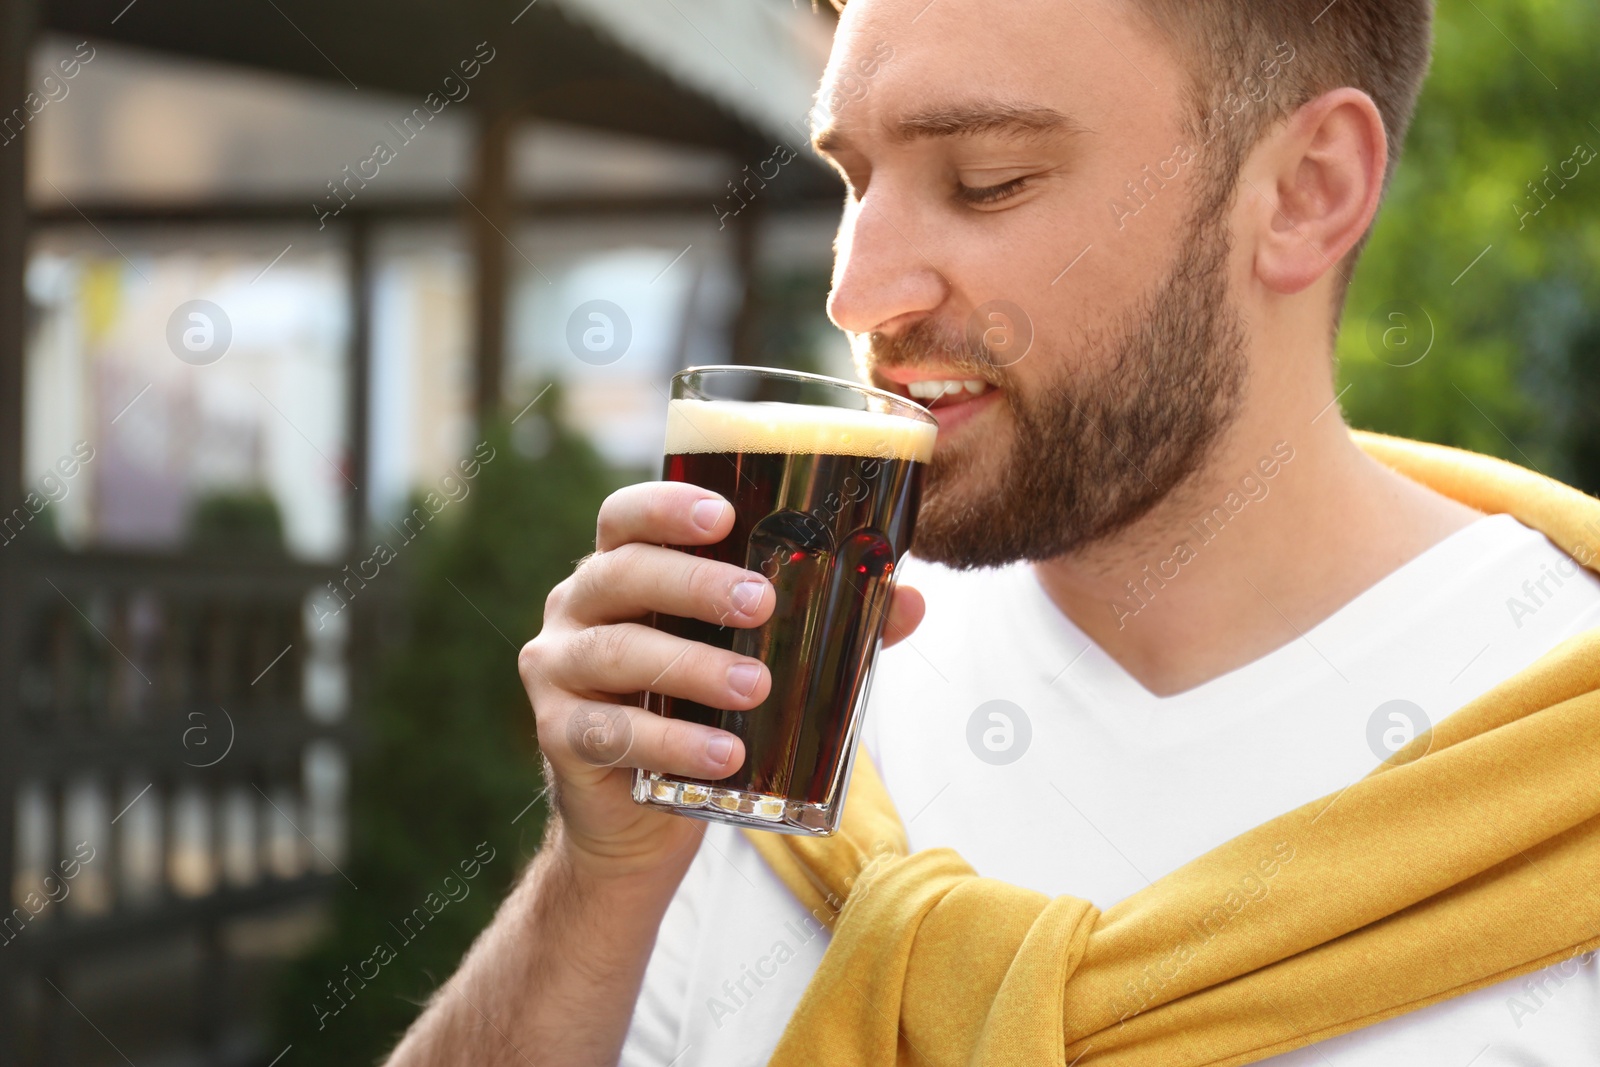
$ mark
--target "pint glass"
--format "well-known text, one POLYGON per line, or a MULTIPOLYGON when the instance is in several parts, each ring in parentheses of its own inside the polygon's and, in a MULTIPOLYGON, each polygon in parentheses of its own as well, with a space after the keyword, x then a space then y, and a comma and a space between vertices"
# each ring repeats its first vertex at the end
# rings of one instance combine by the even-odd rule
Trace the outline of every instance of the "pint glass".
POLYGON ((657 614, 653 625, 667 632, 759 659, 770 669, 770 696, 750 711, 726 710, 647 692, 644 706, 666 717, 711 725, 741 737, 746 751, 742 767, 724 779, 711 781, 636 770, 633 799, 684 815, 797 834, 830 835, 837 829, 854 758, 860 721, 900 559, 911 542, 925 465, 932 453, 938 423, 921 406, 891 393, 819 375, 752 367, 698 367, 674 376, 668 414, 664 478, 710 488, 732 503, 734 527, 724 542, 681 550, 763 573, 775 588, 776 606, 768 621, 756 629, 737 628, 657 614))

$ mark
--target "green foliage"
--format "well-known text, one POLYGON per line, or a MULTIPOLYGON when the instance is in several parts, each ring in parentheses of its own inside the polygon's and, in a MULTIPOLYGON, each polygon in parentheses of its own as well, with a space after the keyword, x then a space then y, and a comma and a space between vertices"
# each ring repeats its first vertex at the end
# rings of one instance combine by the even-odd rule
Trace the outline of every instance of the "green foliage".
POLYGON ((825 304, 830 282, 826 271, 793 270, 772 272, 760 279, 760 361, 762 365, 816 373, 824 372, 816 357, 819 331, 834 334, 836 330, 826 317, 825 304))
POLYGON ((217 492, 201 496, 193 506, 188 522, 188 540, 193 547, 212 550, 243 550, 249 552, 281 553, 284 549, 283 525, 278 503, 270 492, 258 490, 217 492))
POLYGON ((1476 0, 1438 6, 1434 61, 1396 178, 1352 287, 1338 350, 1345 408, 1351 424, 1488 452, 1600 492, 1600 454, 1595 427, 1600 401, 1600 156, 1582 164, 1573 158, 1578 147, 1600 154, 1600 70, 1593 53, 1600 36, 1600 6, 1537 0, 1476 0), (1401 367, 1420 353, 1431 334, 1433 347, 1422 361, 1401 367), (1421 308, 1389 317, 1398 300, 1421 308))
MULTIPOLYGON (((337 885, 332 933, 293 966, 278 996, 276 1048, 292 1042, 296 1064, 359 1065, 376 1061, 392 1047, 436 986, 451 974, 538 844, 547 808, 543 802, 526 808, 543 787, 530 711, 516 672, 516 651, 539 627, 546 594, 593 545, 595 515, 616 479, 584 440, 530 411, 537 432, 499 427, 487 437, 494 455, 470 484, 471 494, 448 508, 410 543, 380 530, 373 535, 396 549, 398 557, 375 581, 405 581, 408 633, 380 671, 359 718, 366 746, 355 769, 350 807, 351 855, 342 867, 357 887, 337 885), (409 943, 397 927, 434 892, 444 901, 443 880, 452 874, 469 892, 458 902, 447 902, 409 943), (339 1004, 326 987, 362 970, 371 975, 380 943, 396 953, 364 987, 352 980, 346 1008, 333 1015, 339 1004), (464 881, 459 867, 485 841, 494 854, 474 880, 464 881), (393 566, 407 567, 405 578, 388 573, 393 566)), ((557 410, 559 394, 553 389, 539 410, 557 410)))

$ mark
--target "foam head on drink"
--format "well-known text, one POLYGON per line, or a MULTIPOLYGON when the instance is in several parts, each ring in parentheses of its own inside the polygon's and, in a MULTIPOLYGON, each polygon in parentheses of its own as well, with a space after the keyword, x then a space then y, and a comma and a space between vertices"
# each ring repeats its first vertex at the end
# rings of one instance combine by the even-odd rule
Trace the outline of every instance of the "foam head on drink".
POLYGON ((771 694, 755 710, 729 711, 650 693, 647 705, 661 714, 726 729, 744 739, 745 763, 727 779, 702 784, 739 794, 737 801, 722 792, 709 803, 733 804, 748 796, 780 797, 790 823, 804 824, 807 810, 828 810, 837 799, 873 654, 881 634, 897 560, 909 548, 924 467, 933 451, 938 426, 928 419, 826 406, 742 401, 676 399, 669 401, 664 478, 709 488, 733 503, 734 528, 721 543, 683 550, 765 574, 773 584, 777 603, 769 620, 754 630, 659 615, 655 624, 668 632, 761 659, 772 674, 771 694))
POLYGON ((936 424, 892 414, 824 406, 770 402, 676 399, 669 401, 665 452, 669 455, 701 453, 823 455, 871 457, 887 460, 909 460, 926 463, 932 456, 937 430, 936 424))

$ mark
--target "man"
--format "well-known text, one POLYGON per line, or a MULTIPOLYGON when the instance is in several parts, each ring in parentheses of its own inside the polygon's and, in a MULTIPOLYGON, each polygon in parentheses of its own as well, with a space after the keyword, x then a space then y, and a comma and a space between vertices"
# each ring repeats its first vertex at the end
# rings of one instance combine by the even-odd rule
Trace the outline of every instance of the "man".
MULTIPOLYGON (((829 314, 854 339, 861 374, 880 386, 932 401, 941 428, 913 549, 889 622, 863 741, 916 850, 948 845, 989 879, 1110 906, 1276 815, 1341 792, 1406 741, 1600 621, 1600 579, 1509 514, 1485 515, 1376 463, 1350 436, 1335 401, 1331 352, 1348 278, 1392 170, 1430 53, 1430 5, 1424 0, 1341 0, 1337 3, 1147 0, 853 0, 843 12, 824 86, 815 143, 848 182, 829 314), (862 93, 829 93, 831 81, 884 54, 862 93)), ((764 1064, 827 949, 826 915, 809 914, 740 832, 638 808, 627 796, 633 766, 716 779, 741 764, 741 743, 717 731, 631 711, 626 748, 608 748, 567 729, 577 712, 650 688, 733 710, 758 705, 771 683, 761 665, 640 626, 651 610, 757 626, 773 609, 763 578, 658 546, 715 543, 732 525, 725 502, 691 486, 655 484, 620 490, 600 511, 596 552, 549 598, 544 629, 520 657, 561 817, 501 913, 397 1050, 391 1063, 764 1064)), ((1290 1052, 1274 1063, 1479 1066, 1592 1063, 1600 1046, 1600 968, 1590 953, 1290 1052)), ((1124 1019, 1160 991, 1129 986, 1124 1019)))

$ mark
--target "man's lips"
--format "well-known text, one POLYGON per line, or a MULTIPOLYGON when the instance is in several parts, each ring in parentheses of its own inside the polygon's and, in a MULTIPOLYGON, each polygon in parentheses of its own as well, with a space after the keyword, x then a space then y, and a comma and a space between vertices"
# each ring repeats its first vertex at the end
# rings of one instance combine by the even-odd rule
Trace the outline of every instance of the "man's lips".
POLYGON ((1000 398, 1002 389, 993 383, 970 376, 952 368, 931 368, 923 367, 874 368, 871 377, 879 387, 910 399, 928 409, 939 423, 939 440, 943 440, 1000 398))
POLYGON ((958 371, 921 368, 874 369, 873 376, 879 387, 908 398, 933 411, 965 405, 984 397, 997 390, 997 386, 983 379, 971 377, 958 371))

